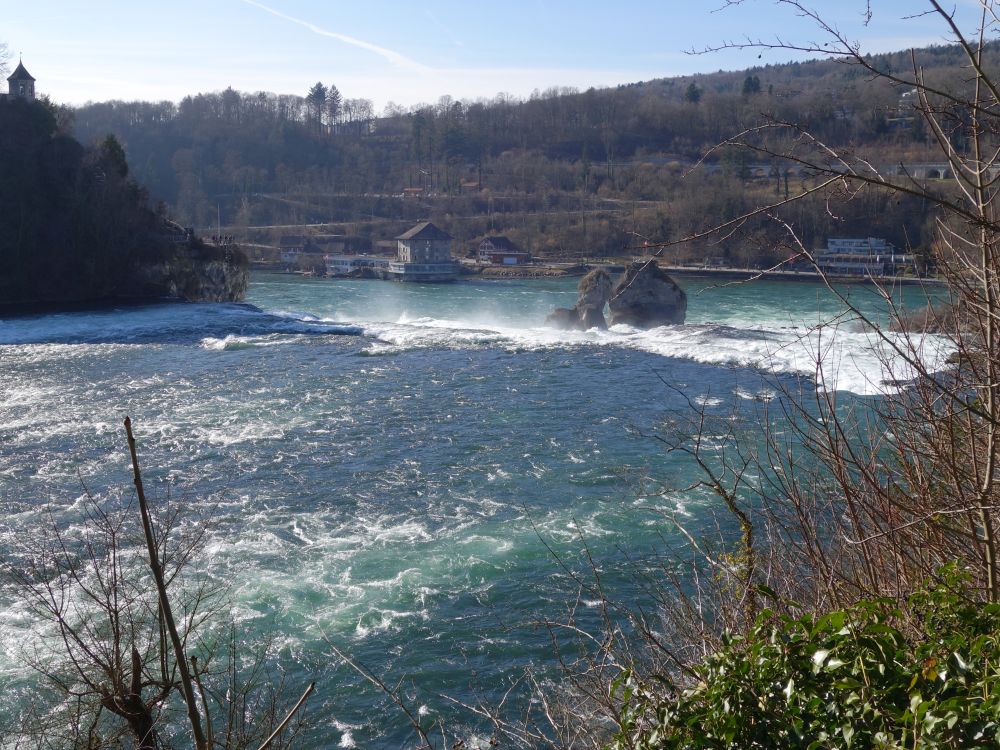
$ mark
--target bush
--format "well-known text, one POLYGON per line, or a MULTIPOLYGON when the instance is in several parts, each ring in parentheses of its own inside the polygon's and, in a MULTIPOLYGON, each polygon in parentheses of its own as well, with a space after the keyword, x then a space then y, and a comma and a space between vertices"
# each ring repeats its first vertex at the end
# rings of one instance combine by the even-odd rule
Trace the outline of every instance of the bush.
POLYGON ((885 748, 996 748, 1000 742, 1000 604, 980 605, 969 599, 968 580, 951 567, 944 569, 939 582, 911 596, 902 611, 888 600, 864 600, 842 610, 795 618, 764 609, 746 637, 726 636, 722 648, 704 660, 686 686, 667 683, 664 677, 648 683, 631 672, 623 673, 612 688, 622 703, 619 733, 612 746, 613 750, 692 748, 821 748, 844 747, 885 748))

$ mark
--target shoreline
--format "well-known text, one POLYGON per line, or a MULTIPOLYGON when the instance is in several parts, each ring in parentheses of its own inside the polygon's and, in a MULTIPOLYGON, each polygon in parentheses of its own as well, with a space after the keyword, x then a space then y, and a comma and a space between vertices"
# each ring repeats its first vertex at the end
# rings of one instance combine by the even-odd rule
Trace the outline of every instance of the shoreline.
POLYGON ((660 265, 661 269, 674 276, 711 277, 735 280, 756 280, 801 281, 820 283, 826 281, 839 284, 849 283, 858 284, 941 286, 946 286, 947 282, 939 278, 921 278, 909 276, 881 276, 823 275, 814 271, 764 271, 757 269, 719 268, 698 268, 682 266, 668 266, 660 265))
MULTIPOLYGON (((824 283, 824 279, 835 284, 874 284, 890 286, 947 286, 945 279, 931 277, 921 278, 910 276, 888 276, 866 277, 850 275, 822 275, 814 271, 771 271, 726 267, 710 267, 676 266, 660 264, 660 269, 675 277, 713 278, 723 280, 742 281, 761 280, 824 283)), ((517 266, 477 266, 462 264, 457 280, 476 278, 500 281, 511 280, 549 279, 581 277, 595 268, 604 268, 611 273, 622 273, 626 265, 620 262, 567 262, 565 263, 529 264, 517 266)), ((307 272, 276 268, 271 264, 255 264, 252 270, 329 279, 347 279, 356 277, 331 275, 316 277, 307 272)))
MULTIPOLYGON (((765 271, 758 269, 719 267, 709 268, 658 264, 661 269, 672 276, 683 277, 700 277, 742 281, 757 280, 796 281, 814 283, 824 283, 824 279, 832 283, 845 284, 911 285, 922 286, 946 286, 946 280, 938 278, 921 278, 909 276, 885 276, 869 277, 846 275, 823 275, 814 271, 765 271)), ((575 263, 515 266, 486 266, 477 271, 467 271, 465 274, 500 280, 509 279, 552 278, 582 276, 594 268, 602 267, 612 273, 624 272, 624 264, 619 262, 600 263, 596 262, 575 263)))

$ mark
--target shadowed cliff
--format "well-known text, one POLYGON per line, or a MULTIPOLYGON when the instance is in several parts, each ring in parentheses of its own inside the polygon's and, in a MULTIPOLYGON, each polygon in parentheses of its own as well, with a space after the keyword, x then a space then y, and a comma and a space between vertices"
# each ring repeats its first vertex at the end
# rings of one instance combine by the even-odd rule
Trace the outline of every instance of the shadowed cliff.
POLYGON ((209 247, 150 207, 146 191, 130 178, 124 150, 112 135, 88 149, 59 129, 53 108, 44 101, 30 102, 16 99, 0 101, 0 305, 59 305, 105 300, 175 298, 210 301, 243 299, 247 274, 246 259, 238 249, 209 247))

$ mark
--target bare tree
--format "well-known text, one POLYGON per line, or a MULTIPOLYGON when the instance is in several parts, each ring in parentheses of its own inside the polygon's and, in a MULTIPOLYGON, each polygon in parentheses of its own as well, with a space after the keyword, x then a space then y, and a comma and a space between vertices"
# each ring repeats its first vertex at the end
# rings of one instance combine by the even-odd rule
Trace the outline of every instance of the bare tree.
POLYGON ((76 747, 110 747, 126 736, 136 748, 150 750, 171 745, 174 738, 201 750, 282 747, 298 732, 297 713, 312 686, 286 717, 281 713, 282 691, 269 678, 261 658, 241 653, 235 637, 213 638, 223 603, 218 589, 203 576, 190 576, 205 533, 205 525, 182 523, 184 515, 177 504, 156 513, 146 499, 130 419, 125 422, 136 495, 119 504, 100 502, 89 496, 82 521, 67 528, 50 508, 49 523, 0 558, 0 569, 7 587, 24 603, 41 632, 24 650, 26 664, 43 679, 36 694, 41 700, 26 708, 19 733, 22 741, 39 746, 64 741, 76 747))
MULTIPOLYGON (((966 55, 965 81, 944 87, 925 80, 916 51, 909 71, 882 70, 841 32, 800 1, 782 0, 778 4, 815 21, 825 41, 806 46, 756 41, 726 46, 781 47, 833 56, 870 74, 916 90, 915 114, 922 119, 954 176, 950 184, 935 187, 908 174, 905 167, 880 164, 875 156, 838 150, 818 140, 797 123, 766 119, 726 141, 814 174, 831 210, 864 190, 917 196, 934 206, 938 237, 932 252, 951 295, 947 309, 930 310, 928 320, 952 351, 952 365, 945 374, 928 354, 933 342, 893 308, 896 325, 887 328, 869 320, 828 281, 828 288, 872 333, 888 371, 907 386, 879 401, 872 412, 846 412, 818 361, 819 392, 808 398, 787 393, 783 418, 797 430, 794 446, 770 436, 757 462, 769 470, 756 494, 771 521, 797 550, 812 544, 814 577, 807 582, 827 601, 866 595, 902 597, 944 562, 958 560, 971 569, 985 601, 1000 601, 997 531, 1000 404, 1000 265, 997 203, 1000 133, 1000 87, 982 61, 989 33, 997 19, 993 1, 980 2, 975 35, 965 36, 953 10, 929 0, 925 15, 934 16, 966 55), (816 523, 821 517, 826 531, 821 541, 816 523)), ((820 270, 811 251, 802 244, 783 212, 786 199, 757 209, 782 226, 799 255, 820 270)), ((892 306, 891 290, 881 289, 887 304, 892 306)), ((738 228, 743 216, 725 229, 738 228)))

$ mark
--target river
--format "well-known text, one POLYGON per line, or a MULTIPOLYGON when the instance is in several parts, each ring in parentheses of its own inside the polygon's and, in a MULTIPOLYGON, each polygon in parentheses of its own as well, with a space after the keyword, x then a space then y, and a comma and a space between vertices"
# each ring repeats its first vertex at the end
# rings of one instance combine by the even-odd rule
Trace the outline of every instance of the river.
MULTIPOLYGON (((121 424, 126 413, 133 418, 148 487, 158 503, 186 504, 208 524, 209 537, 194 566, 200 574, 226 585, 225 605, 244 648, 264 647, 274 674, 283 675, 292 693, 316 680, 305 747, 399 746, 410 734, 404 717, 332 654, 332 642, 394 684, 402 678, 407 696, 425 719, 444 718, 459 736, 474 737, 486 730, 442 695, 473 701, 480 690, 495 699, 529 663, 544 675, 554 662, 546 633, 533 626, 539 619, 563 616, 579 592, 570 572, 588 573, 587 546, 611 598, 643 604, 635 570, 654 570, 665 543, 677 538, 669 518, 681 512, 694 529, 713 527, 717 503, 707 491, 683 491, 695 475, 689 461, 667 453, 653 437, 690 412, 689 400, 714 415, 749 414, 785 389, 815 388, 818 359, 824 362, 823 386, 862 400, 875 397, 906 371, 886 369, 869 333, 820 283, 774 282, 712 286, 704 280, 682 279, 690 298, 687 324, 651 330, 555 331, 543 324, 549 310, 575 301, 575 280, 465 281, 437 287, 256 273, 245 305, 169 305, 0 319, 0 546, 5 550, 50 518, 79 533, 87 493, 104 504, 129 494, 129 464, 121 424)), ((37 677, 24 666, 25 647, 41 630, 15 595, 6 589, 0 596, 0 713, 14 717, 30 700, 37 677)), ((884 324, 886 304, 869 286, 842 288, 867 313, 884 324)), ((595 602, 584 597, 581 622, 594 617, 595 602)), ((920 289, 905 288, 905 305, 920 303, 920 289)))

